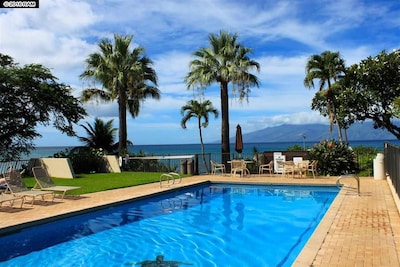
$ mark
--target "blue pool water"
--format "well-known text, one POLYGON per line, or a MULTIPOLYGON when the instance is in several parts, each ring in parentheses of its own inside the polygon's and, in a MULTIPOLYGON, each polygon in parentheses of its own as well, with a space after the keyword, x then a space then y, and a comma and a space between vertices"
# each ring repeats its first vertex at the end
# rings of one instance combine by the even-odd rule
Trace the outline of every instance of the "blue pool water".
POLYGON ((211 184, 187 188, 90 213, 22 230, 16 233, 0 237, 0 266, 132 266, 136 263, 148 260, 155 260, 158 255, 162 255, 165 261, 177 261, 199 266, 290 266, 301 250, 322 218, 337 194, 339 189, 335 187, 278 186, 274 185, 239 185, 211 184))

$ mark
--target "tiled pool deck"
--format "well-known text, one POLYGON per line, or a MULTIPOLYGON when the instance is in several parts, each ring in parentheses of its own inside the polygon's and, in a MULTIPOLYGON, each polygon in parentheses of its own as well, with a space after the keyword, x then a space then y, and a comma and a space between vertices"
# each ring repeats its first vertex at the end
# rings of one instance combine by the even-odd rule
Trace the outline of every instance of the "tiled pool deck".
MULTIPOLYGON (((355 179, 343 179, 342 183, 346 185, 341 191, 322 221, 297 259, 293 266, 336 266, 340 267, 351 266, 400 266, 400 217, 387 180, 377 180, 370 177, 361 179, 361 196, 357 195, 357 184, 355 179)), ((160 187, 158 183, 89 194, 78 197, 69 197, 61 201, 57 199, 54 203, 39 201, 34 205, 24 204, 22 209, 9 207, 5 203, 0 209, 1 218, 0 223, 0 234, 10 228, 19 227, 35 221, 92 208, 174 188, 180 186, 190 185, 205 181, 226 182, 270 183, 289 184, 336 184, 337 177, 324 177, 295 179, 278 176, 274 177, 253 175, 249 178, 245 178, 217 175, 203 175, 183 179, 182 183, 169 187, 160 187)))

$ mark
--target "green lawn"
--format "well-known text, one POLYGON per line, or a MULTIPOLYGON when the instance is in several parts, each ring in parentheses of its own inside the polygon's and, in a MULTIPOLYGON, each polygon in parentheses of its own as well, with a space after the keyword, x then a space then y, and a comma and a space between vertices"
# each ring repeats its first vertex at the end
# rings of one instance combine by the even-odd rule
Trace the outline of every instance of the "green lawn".
MULTIPOLYGON (((77 174, 75 179, 52 178, 56 185, 73 186, 80 186, 82 189, 70 191, 69 193, 75 195, 88 194, 86 193, 98 192, 113 189, 128 187, 156 182, 159 182, 161 173, 155 172, 123 172, 119 173, 106 173, 84 174, 77 174)), ((25 177, 24 181, 27 187, 33 187, 35 183, 34 177, 25 177)), ((189 175, 182 175, 182 177, 186 177, 189 175)))

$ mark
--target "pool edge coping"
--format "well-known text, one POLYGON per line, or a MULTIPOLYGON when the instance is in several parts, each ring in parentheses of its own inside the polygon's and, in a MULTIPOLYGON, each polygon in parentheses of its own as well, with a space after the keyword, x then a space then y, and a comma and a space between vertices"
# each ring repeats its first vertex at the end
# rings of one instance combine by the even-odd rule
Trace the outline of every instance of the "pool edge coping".
POLYGON ((300 267, 311 266, 321 247, 329 231, 333 224, 347 193, 343 188, 339 192, 316 228, 310 237, 297 257, 293 263, 292 267, 300 267))
MULTIPOLYGON (((181 184, 176 184, 173 186, 160 188, 158 183, 148 184, 148 186, 152 186, 152 190, 137 194, 128 198, 122 198, 117 201, 113 200, 105 204, 100 204, 85 208, 49 216, 38 220, 21 223, 6 227, 0 228, 0 232, 4 233, 5 228, 16 230, 34 225, 32 223, 40 224, 44 222, 44 220, 50 221, 68 217, 94 210, 130 201, 155 194, 161 194, 176 189, 199 185, 205 183, 249 184, 270 185, 277 185, 312 186, 337 186, 334 179, 319 181, 315 179, 311 179, 307 181, 286 180, 276 179, 268 181, 261 181, 258 179, 254 180, 250 179, 249 180, 241 178, 237 179, 227 176, 214 176, 207 175, 203 176, 195 176, 188 179, 181 184)), ((346 195, 346 190, 340 190, 338 194, 319 224, 306 243, 295 260, 292 266, 311 266, 323 243, 335 218, 335 214, 340 210, 340 206, 346 195)), ((85 195, 89 197, 95 193, 85 195)), ((114 189, 118 190, 122 189, 114 189)))

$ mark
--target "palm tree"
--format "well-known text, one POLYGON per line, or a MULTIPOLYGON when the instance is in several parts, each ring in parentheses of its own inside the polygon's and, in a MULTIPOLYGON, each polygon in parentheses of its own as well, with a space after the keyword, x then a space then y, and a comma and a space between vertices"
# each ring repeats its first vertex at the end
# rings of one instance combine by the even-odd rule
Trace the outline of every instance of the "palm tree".
POLYGON ((335 102, 335 96, 332 90, 332 81, 334 83, 338 81, 340 77, 344 74, 345 70, 345 66, 344 61, 341 57, 339 52, 324 51, 320 56, 316 54, 309 57, 306 66, 306 76, 304 82, 305 87, 310 88, 314 88, 314 79, 319 79, 319 94, 323 93, 325 97, 326 101, 326 110, 329 117, 330 123, 330 130, 332 133, 333 127, 333 123, 336 121, 338 127, 339 141, 342 142, 342 138, 340 122, 336 118, 336 114, 334 102, 335 102), (324 87, 327 86, 327 89, 324 87))
POLYGON ((209 41, 210 47, 206 48, 201 48, 192 54, 197 58, 190 62, 190 70, 185 79, 188 89, 193 88, 197 88, 204 89, 214 83, 219 83, 220 87, 221 109, 222 120, 221 133, 221 142, 222 162, 226 164, 229 159, 230 153, 229 126, 229 116, 228 87, 229 83, 233 84, 231 90, 236 93, 237 90, 240 100, 248 97, 251 86, 259 86, 259 82, 257 77, 249 72, 255 68, 258 72, 260 68, 259 63, 250 59, 247 54, 253 50, 247 48, 237 42, 237 34, 232 35, 227 32, 221 31, 219 35, 209 34, 209 41))
POLYGON ((101 83, 104 88, 87 88, 82 93, 82 101, 85 102, 97 97, 106 101, 112 101, 117 100, 119 112, 119 141, 118 150, 121 155, 127 152, 127 136, 126 109, 134 118, 138 116, 141 102, 148 98, 160 99, 160 92, 157 87, 157 76, 155 71, 152 67, 152 61, 144 55, 144 49, 141 47, 137 47, 130 51, 129 47, 132 40, 133 36, 122 36, 114 34, 114 46, 109 39, 100 41, 99 46, 100 51, 89 55, 86 61, 87 65, 85 71, 81 74, 80 78, 93 79, 101 83))
POLYGON ((81 125, 85 130, 87 134, 87 137, 78 137, 80 141, 84 143, 87 147, 99 149, 103 149, 110 153, 114 151, 117 147, 115 141, 115 134, 118 128, 113 128, 113 119, 106 122, 98 118, 96 118, 93 125, 92 125, 87 122, 86 125, 81 125))
POLYGON ((204 146, 201 127, 207 128, 209 121, 209 113, 213 113, 216 119, 218 116, 218 111, 213 106, 210 100, 207 100, 201 103, 195 100, 191 100, 185 105, 181 107, 181 113, 183 116, 181 123, 182 128, 186 129, 186 123, 192 118, 198 118, 198 124, 200 139, 202 154, 203 161, 206 168, 209 173, 208 165, 206 163, 204 152, 204 146), (205 122, 201 123, 201 121, 203 118, 205 122))

